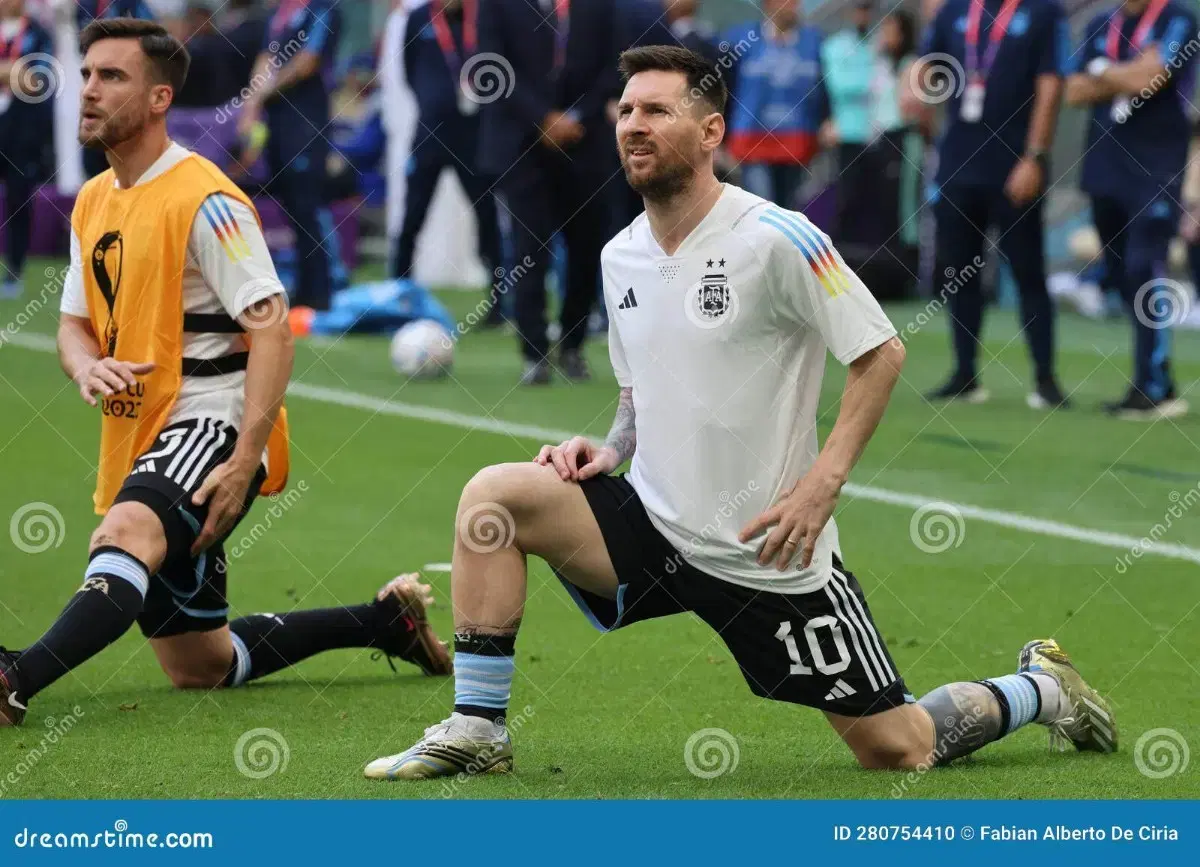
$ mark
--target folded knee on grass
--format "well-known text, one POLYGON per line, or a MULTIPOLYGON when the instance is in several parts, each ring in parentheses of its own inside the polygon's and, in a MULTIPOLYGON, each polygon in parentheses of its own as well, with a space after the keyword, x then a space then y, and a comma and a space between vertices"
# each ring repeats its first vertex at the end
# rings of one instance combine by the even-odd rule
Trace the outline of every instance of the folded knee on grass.
POLYGON ((164 671, 174 688, 187 690, 192 689, 214 689, 222 686, 228 671, 228 665, 217 662, 211 663, 190 663, 184 666, 163 666, 164 671))

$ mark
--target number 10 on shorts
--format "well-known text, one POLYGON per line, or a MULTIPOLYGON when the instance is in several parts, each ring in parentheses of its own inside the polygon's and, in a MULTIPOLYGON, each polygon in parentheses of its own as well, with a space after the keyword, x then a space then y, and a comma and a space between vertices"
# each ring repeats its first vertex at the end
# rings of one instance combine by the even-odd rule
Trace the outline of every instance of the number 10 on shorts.
MULTIPOLYGON (((821 615, 806 622, 803 631, 813 662, 820 673, 827 675, 839 674, 849 667, 851 660, 840 622, 831 615, 821 615), (832 633, 833 642, 838 654, 838 659, 828 663, 818 640, 817 630, 823 627, 829 627, 832 633)), ((787 650, 791 663, 789 675, 813 675, 813 670, 804 664, 795 638, 792 633, 792 625, 790 621, 782 621, 775 635, 776 639, 783 642, 787 650)))

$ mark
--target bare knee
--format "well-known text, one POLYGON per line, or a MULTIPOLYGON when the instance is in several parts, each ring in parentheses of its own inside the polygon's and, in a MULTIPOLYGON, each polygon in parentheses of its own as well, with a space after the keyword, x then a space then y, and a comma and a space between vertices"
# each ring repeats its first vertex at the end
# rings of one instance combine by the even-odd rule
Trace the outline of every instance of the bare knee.
POLYGON ((510 509, 522 506, 527 500, 526 493, 548 472, 557 478, 553 471, 530 462, 489 465, 477 472, 464 487, 460 501, 460 508, 485 504, 502 506, 510 509))
POLYGON ((218 630, 186 633, 165 638, 150 639, 162 669, 174 687, 180 689, 215 689, 223 685, 232 665, 234 653, 228 627, 218 630))
POLYGON ((213 667, 199 666, 188 666, 188 667, 164 669, 173 687, 180 689, 215 689, 222 686, 228 671, 213 667))
POLYGON ((136 557, 152 571, 156 571, 166 554, 166 541, 160 520, 148 506, 135 502, 123 502, 112 507, 92 535, 89 542, 89 554, 102 547, 116 547, 136 557))
POLYGON ((539 521, 552 499, 545 496, 547 485, 565 485, 553 469, 529 462, 492 465, 480 470, 464 487, 458 508, 458 523, 461 534, 473 550, 489 553, 502 547, 517 547, 525 550, 519 543, 539 521))
POLYGON ((915 750, 911 745, 898 741, 884 741, 854 748, 855 757, 862 768, 869 770, 911 770, 928 765, 928 757, 923 750, 915 750))

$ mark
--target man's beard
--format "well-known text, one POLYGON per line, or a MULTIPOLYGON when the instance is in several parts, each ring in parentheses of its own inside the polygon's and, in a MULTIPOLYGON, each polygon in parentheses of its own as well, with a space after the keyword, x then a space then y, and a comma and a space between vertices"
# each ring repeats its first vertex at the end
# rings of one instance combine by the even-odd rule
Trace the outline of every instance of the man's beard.
POLYGON ((691 167, 682 161, 661 168, 656 172, 636 179, 630 175, 627 166, 624 167, 627 181, 632 189, 646 199, 653 201, 666 201, 678 195, 690 185, 694 173, 691 167))
POLYGON ((80 131, 78 135, 78 141, 81 146, 92 149, 110 149, 138 136, 141 132, 145 125, 145 118, 121 118, 110 116, 102 121, 94 133, 88 134, 80 131))

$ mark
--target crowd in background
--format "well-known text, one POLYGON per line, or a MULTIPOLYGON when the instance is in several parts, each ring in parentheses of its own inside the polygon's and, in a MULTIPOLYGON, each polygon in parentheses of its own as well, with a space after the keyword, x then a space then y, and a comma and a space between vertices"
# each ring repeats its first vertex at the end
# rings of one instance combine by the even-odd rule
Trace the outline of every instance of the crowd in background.
MULTIPOLYGON (((388 269, 395 279, 412 276, 415 251, 444 169, 453 170, 474 211, 478 254, 488 272, 523 264, 516 291, 492 305, 487 324, 513 323, 519 335, 525 384, 546 383, 553 367, 573 379, 589 377, 580 348, 596 317, 599 253, 604 241, 635 217, 641 205, 622 180, 613 143, 619 51, 636 45, 678 43, 712 59, 730 89, 726 140, 716 162, 722 176, 789 208, 828 209, 822 222, 846 260, 881 297, 910 296, 915 290, 922 205, 941 215, 940 234, 961 233, 956 250, 974 248, 973 234, 996 224, 999 203, 958 206, 928 166, 938 164, 932 107, 914 91, 919 53, 964 54, 968 77, 985 73, 972 67, 970 26, 962 26, 977 5, 1002 18, 1010 4, 995 0, 944 0, 878 9, 865 0, 841 6, 835 27, 806 23, 798 0, 762 0, 743 23, 718 31, 707 22, 697 0, 414 0, 393 6, 386 29, 369 51, 339 51, 340 8, 333 0, 187 2, 132 0, 0 0, 0 74, 25 55, 52 54, 67 59, 63 41, 94 17, 158 16, 192 53, 191 75, 174 104, 232 118, 237 133, 222 166, 253 193, 277 199, 296 233, 295 303, 322 309, 337 282, 328 205, 341 198, 360 197, 371 207, 402 197, 401 217, 389 226, 388 269), (388 76, 395 76, 415 102, 416 123, 399 142, 389 120, 388 76), (501 99, 480 94, 479 57, 500 57, 501 99), (545 285, 557 273, 559 322, 547 327, 545 285), (831 166, 836 183, 823 200, 814 198, 831 166), (399 148, 406 155, 402 172, 387 155, 399 148)), ((17 293, 28 231, 29 191, 63 169, 46 158, 53 120, 44 104, 5 100, 0 93, 0 177, 7 189, 5 294, 17 293)), ((1051 28, 1029 78, 1070 75, 1061 9, 1053 0, 1025 0, 1013 20, 1051 28)), ((1029 201, 1039 202, 1049 183, 1045 153, 1026 139, 1027 117, 1013 126, 1012 157, 1020 188, 1041 173, 1029 201)), ((1027 332, 1049 327, 1043 267, 1016 267, 1027 332)), ((943 111, 941 143, 975 134, 965 116, 977 94, 971 81, 943 111)), ((976 55, 1020 67, 1021 34, 1007 24, 976 55)), ((956 299, 970 341, 978 338, 978 288, 956 299)), ((1005 184, 1012 159, 1002 154, 964 159, 1005 184)), ((948 173, 944 152, 939 172, 957 177, 953 191, 965 202, 992 181, 964 184, 963 165, 948 173)), ((1024 100, 1022 72, 992 87, 1024 100)), ((1036 345, 1039 379, 1052 379, 1047 346, 1036 345)), ((973 384, 953 379, 938 396, 957 397, 973 384)), ((105 168, 101 153, 83 159, 88 176, 105 168)), ((973 378, 962 344, 958 380, 973 378)), ((1028 223, 1007 214, 1001 233, 1028 223)), ((938 258, 925 235, 926 265, 938 258)), ((1029 234, 1042 236, 1040 211, 1029 234)), ((1035 207, 1021 199, 1018 216, 1035 207)))

